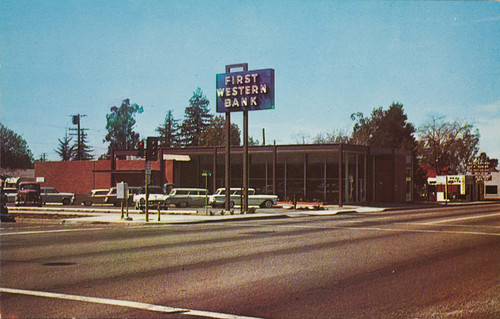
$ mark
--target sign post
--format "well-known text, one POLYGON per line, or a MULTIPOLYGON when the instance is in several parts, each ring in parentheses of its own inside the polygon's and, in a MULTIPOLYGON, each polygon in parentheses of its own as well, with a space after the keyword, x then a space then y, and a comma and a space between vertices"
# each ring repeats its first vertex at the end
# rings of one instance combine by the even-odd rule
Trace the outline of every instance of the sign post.
POLYGON ((241 204, 242 213, 248 212, 248 111, 271 109, 275 109, 274 69, 253 70, 249 72, 247 62, 242 64, 226 65, 226 73, 216 75, 216 106, 217 112, 226 114, 226 130, 225 183, 226 191, 225 208, 227 212, 230 208, 230 167, 231 163, 230 158, 230 112, 243 112, 243 191, 243 200, 241 204), (237 68, 242 68, 243 72, 230 72, 237 68))
POLYGON ((149 205, 148 200, 149 194, 148 190, 148 186, 150 182, 151 170, 151 163, 149 162, 145 162, 145 221, 148 222, 149 220, 149 216, 148 207, 149 205))
POLYGON ((212 176, 211 172, 206 170, 204 172, 203 170, 202 176, 205 177, 205 188, 207 191, 205 197, 205 214, 208 215, 207 209, 208 205, 208 177, 212 176))

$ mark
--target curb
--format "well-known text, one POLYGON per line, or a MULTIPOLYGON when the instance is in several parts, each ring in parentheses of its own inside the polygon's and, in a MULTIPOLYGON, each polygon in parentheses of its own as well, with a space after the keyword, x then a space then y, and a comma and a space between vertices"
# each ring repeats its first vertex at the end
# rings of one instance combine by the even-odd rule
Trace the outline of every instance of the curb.
MULTIPOLYGON (((225 222, 236 221, 241 221, 263 219, 275 219, 288 218, 287 214, 279 214, 265 215, 253 214, 251 215, 234 215, 212 216, 189 216, 194 218, 190 218, 185 215, 171 215, 171 216, 181 217, 173 220, 173 218, 157 221, 156 216, 151 216, 147 223, 141 215, 140 220, 132 221, 122 220, 118 219, 112 220, 107 220, 103 219, 97 220, 92 220, 81 218, 61 219, 60 224, 70 224, 111 225, 154 225, 177 224, 193 224, 225 222)), ((116 216, 105 216, 107 218, 114 217, 116 216)), ((99 218, 97 217, 89 217, 92 218, 99 218)))

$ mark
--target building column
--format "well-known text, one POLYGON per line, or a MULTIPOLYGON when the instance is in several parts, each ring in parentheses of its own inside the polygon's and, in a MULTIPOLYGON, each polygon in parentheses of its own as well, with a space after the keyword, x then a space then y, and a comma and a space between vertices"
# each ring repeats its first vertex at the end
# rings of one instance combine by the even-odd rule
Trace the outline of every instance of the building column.
POLYGON ((338 203, 339 207, 342 207, 343 205, 342 196, 343 198, 343 144, 340 144, 339 147, 339 168, 338 166, 339 172, 339 194, 338 203))
POLYGON ((304 189, 303 190, 304 196, 304 200, 307 200, 307 172, 308 160, 308 156, 306 152, 304 155, 304 166, 303 170, 304 170, 303 178, 304 186, 303 184, 304 189))
POLYGON ((275 194, 277 193, 277 181, 276 177, 277 165, 277 146, 274 146, 273 149, 273 161, 272 166, 273 164, 272 173, 273 192, 273 194, 275 194))
POLYGON ((214 194, 217 188, 216 184, 217 178, 217 159, 218 151, 217 147, 214 147, 213 154, 213 164, 212 171, 213 169, 212 180, 212 190, 214 194))
POLYGON ((324 173, 323 179, 324 183, 323 196, 323 201, 326 202, 327 200, 327 155, 325 155, 324 166, 323 174, 324 173))

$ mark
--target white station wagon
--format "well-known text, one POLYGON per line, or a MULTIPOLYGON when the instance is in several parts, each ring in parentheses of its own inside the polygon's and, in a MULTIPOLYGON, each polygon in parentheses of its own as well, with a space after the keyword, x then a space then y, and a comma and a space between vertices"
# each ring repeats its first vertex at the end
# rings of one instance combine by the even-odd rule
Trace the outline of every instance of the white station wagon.
MULTIPOLYGON (((271 208, 278 203, 278 195, 273 195, 255 194, 255 189, 249 187, 248 192, 248 206, 257 206, 263 208, 271 208)), ((209 200, 209 204, 213 207, 225 207, 225 188, 218 188, 216 193, 210 196, 209 200)), ((236 205, 241 205, 242 196, 243 192, 243 188, 231 188, 230 191, 230 207, 232 208, 236 205)))
POLYGON ((205 206, 208 196, 207 197, 208 192, 206 189, 196 188, 175 188, 166 196, 165 201, 166 203, 175 205, 177 207, 184 207, 197 206, 201 207, 205 206))

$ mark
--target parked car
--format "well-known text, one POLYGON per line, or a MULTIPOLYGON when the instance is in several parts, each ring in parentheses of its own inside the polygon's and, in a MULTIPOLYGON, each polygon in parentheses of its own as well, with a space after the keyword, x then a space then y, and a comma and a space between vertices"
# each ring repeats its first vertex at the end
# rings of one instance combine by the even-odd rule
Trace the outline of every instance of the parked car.
MULTIPOLYGON (((278 203, 278 195, 265 195, 255 194, 255 189, 249 187, 248 192, 248 206, 258 206, 262 208, 271 208, 278 203)), ((216 193, 210 196, 209 200, 209 204, 213 207, 225 207, 225 188, 218 188, 216 193)), ((241 205, 242 196, 243 192, 243 188, 230 188, 230 206, 231 208, 237 205, 241 205)))
POLYGON ((64 205, 68 205, 73 203, 74 201, 75 194, 73 193, 62 193, 58 192, 56 188, 50 187, 41 187, 41 193, 42 201, 44 204, 49 203, 61 203, 64 205))
MULTIPOLYGON (((114 205, 115 206, 121 206, 121 201, 117 199, 117 189, 116 187, 112 187, 109 191, 105 198, 105 203, 114 205)), ((128 187, 129 190, 129 194, 128 203, 129 206, 133 204, 134 200, 134 196, 140 192, 141 187, 131 186, 128 187)))
MULTIPOLYGON (((148 208, 159 204, 162 209, 167 207, 166 201, 165 203, 166 196, 164 192, 164 188, 157 186, 148 186, 148 208)), ((135 208, 143 210, 145 207, 145 187, 141 187, 139 194, 135 195, 134 198, 135 208)))
POLYGON ((5 194, 2 186, 0 186, 0 221, 3 222, 15 222, 15 218, 13 216, 9 215, 7 206, 6 205, 7 201, 7 197, 6 194, 5 194))
POLYGON ((74 204, 79 205, 91 206, 94 204, 104 204, 105 202, 106 197, 109 192, 109 189, 95 189, 85 194, 76 194, 75 197, 74 204))
POLYGON ((4 189, 3 192, 5 194, 8 203, 13 203, 15 202, 15 198, 17 194, 17 189, 18 188, 14 189, 8 188, 10 189, 4 189))
POLYGON ((17 194, 15 198, 15 204, 16 206, 32 204, 41 207, 42 205, 41 188, 39 183, 33 182, 21 182, 18 187, 17 194))
POLYGON ((175 188, 165 197, 165 201, 167 205, 173 204, 177 207, 183 207, 198 206, 203 207, 208 199, 207 195, 208 193, 207 189, 195 188, 175 188))

